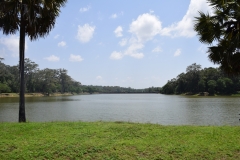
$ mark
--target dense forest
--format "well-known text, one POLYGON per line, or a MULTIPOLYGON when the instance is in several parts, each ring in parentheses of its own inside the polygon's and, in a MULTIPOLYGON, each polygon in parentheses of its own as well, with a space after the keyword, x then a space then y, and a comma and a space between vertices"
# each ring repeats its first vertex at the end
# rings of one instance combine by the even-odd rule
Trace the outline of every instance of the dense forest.
POLYGON ((220 68, 213 68, 211 67, 202 69, 201 67, 202 66, 195 63, 186 68, 186 73, 182 73, 180 74, 175 78, 170 80, 162 87, 160 92, 163 94, 184 94, 182 93, 191 94, 196 94, 200 93, 203 94, 203 92, 208 92, 210 95, 217 94, 227 95, 237 93, 237 91, 240 91, 240 76, 229 76, 223 72, 220 68))
POLYGON ((87 86, 83 85, 82 87, 82 91, 84 92, 93 93, 95 92, 100 93, 160 93, 160 89, 162 88, 159 87, 151 87, 143 89, 136 89, 129 87, 125 88, 127 87, 111 86, 91 86, 93 85, 87 86))
MULTIPOLYGON (((67 70, 65 69, 51 69, 47 68, 42 70, 39 69, 37 64, 29 59, 25 59, 25 87, 26 93, 34 93, 38 92, 39 93, 50 94, 55 92, 59 92, 63 93, 68 92, 80 93, 81 91, 81 83, 74 80, 67 74, 67 70)), ((19 66, 10 66, 3 63, 3 58, 1 58, 0 61, 0 93, 8 93, 12 92, 16 93, 19 92, 19 66)))
MULTIPOLYGON (((85 85, 81 85, 81 83, 74 80, 68 75, 66 69, 51 69, 47 68, 42 70, 39 69, 37 64, 26 57, 25 62, 25 87, 26 93, 37 93, 50 94, 58 92, 63 93, 75 93, 79 94, 80 93, 159 93, 161 88, 156 87, 152 87, 144 89, 135 89, 128 87, 128 88, 116 86, 101 86, 85 85)), ((3 63, 4 59, 0 57, 0 93, 19 93, 19 66, 10 66, 3 63)))
MULTIPOLYGON (((240 91, 240 76, 231 77, 227 75, 220 69, 211 67, 202 69, 201 66, 195 63, 191 65, 186 68, 186 73, 180 73, 177 77, 170 80, 161 88, 159 87, 151 87, 143 89, 134 89, 129 87, 109 86, 80 85, 82 84, 76 81, 69 76, 66 69, 51 69, 47 68, 42 70, 39 69, 37 64, 26 57, 25 62, 25 87, 26 93, 37 93, 50 94, 59 92, 62 93, 78 93, 76 94, 85 93, 151 93, 174 94, 196 94, 200 93, 207 92, 211 95, 216 94, 221 94, 225 95, 237 93, 237 91, 240 91)), ((0 57, 0 93, 19 93, 19 66, 10 66, 3 63, 4 59, 0 57)))

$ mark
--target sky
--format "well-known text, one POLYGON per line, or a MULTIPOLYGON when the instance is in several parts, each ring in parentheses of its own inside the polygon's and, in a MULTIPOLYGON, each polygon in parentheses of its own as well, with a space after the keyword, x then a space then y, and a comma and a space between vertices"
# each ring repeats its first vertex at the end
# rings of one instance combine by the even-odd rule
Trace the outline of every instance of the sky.
MULTIPOLYGON (((68 74, 75 80, 80 82, 84 85, 118 86, 135 88, 162 87, 169 80, 186 71, 186 67, 194 63, 200 64, 202 68, 211 67, 218 67, 208 60, 206 52, 208 46, 199 42, 198 37, 193 29, 195 17, 199 15, 198 10, 206 13, 211 11, 211 9, 205 0, 153 0, 149 1, 145 0, 138 1, 120 0, 122 1, 104 0, 99 1, 93 0, 83 1, 69 0, 61 10, 60 14, 56 21, 55 27, 51 31, 49 35, 44 38, 40 38, 35 41, 30 41, 26 36, 26 57, 38 64, 40 69, 48 68, 55 69, 63 68, 68 70, 68 74)), ((0 57, 4 58, 4 63, 10 65, 17 65, 19 61, 19 33, 12 35, 3 35, 0 29, 0 57)))

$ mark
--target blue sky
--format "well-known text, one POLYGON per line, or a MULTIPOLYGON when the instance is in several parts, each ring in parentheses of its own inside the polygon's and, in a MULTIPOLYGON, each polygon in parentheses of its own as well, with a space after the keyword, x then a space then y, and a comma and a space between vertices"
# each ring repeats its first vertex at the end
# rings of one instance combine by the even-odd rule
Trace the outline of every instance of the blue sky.
MULTIPOLYGON (((131 1, 123 0, 119 1, 107 0, 95 1, 97 0, 79 1, 69 0, 61 10, 61 14, 57 19, 55 27, 48 36, 32 42, 26 37, 26 57, 38 64, 40 69, 47 68, 55 69, 64 68, 68 70, 68 74, 74 79, 85 85, 93 85, 116 86, 138 88, 157 87, 161 87, 169 80, 176 77, 180 73, 185 72, 186 67, 194 63, 200 64, 202 68, 209 67, 217 67, 210 62, 206 54, 207 46, 200 43, 193 29, 194 19, 198 14, 198 11, 210 12, 210 8, 205 0, 181 0, 183 1, 171 0, 131 1)), ((0 39, 0 57, 4 58, 7 65, 15 65, 19 62, 18 51, 18 44, 19 34, 4 36, 1 30, 0 39)))

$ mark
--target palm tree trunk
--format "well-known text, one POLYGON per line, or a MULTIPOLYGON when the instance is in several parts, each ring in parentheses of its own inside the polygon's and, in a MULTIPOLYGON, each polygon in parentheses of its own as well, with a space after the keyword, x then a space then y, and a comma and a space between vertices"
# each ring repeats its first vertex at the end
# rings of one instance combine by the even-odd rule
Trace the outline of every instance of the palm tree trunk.
POLYGON ((24 14, 24 5, 22 5, 21 14, 20 34, 19 47, 19 60, 20 58, 19 64, 19 68, 20 70, 19 74, 20 80, 20 90, 19 107, 19 122, 26 122, 25 109, 25 90, 24 73, 24 68, 25 50, 25 31, 24 14))

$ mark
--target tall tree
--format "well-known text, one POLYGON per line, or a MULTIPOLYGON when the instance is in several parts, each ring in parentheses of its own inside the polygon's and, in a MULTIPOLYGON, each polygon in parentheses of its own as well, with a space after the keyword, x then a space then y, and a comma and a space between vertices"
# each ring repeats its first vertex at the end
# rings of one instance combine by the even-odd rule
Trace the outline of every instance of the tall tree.
POLYGON ((39 79, 43 81, 39 82, 37 82, 41 85, 42 89, 41 91, 46 94, 48 95, 54 92, 56 92, 57 88, 58 88, 57 85, 58 78, 57 75, 57 70, 53 69, 51 69, 47 68, 43 70, 39 73, 41 77, 39 79))
POLYGON ((25 75, 25 87, 26 85, 25 90, 26 88, 28 92, 35 92, 35 87, 36 81, 35 83, 36 78, 34 77, 38 70, 38 64, 37 64, 29 59, 30 58, 25 58, 25 67, 24 69, 25 73, 24 77, 25 75))
POLYGON ((196 65, 198 64, 194 63, 193 64, 187 67, 186 70, 187 86, 187 88, 190 92, 195 93, 198 91, 198 84, 197 86, 199 79, 200 81, 200 75, 201 65, 196 65))
POLYGON ((60 12, 60 8, 65 4, 67 0, 0 0, 0 29, 4 32, 2 33, 7 35, 11 34, 15 34, 18 30, 20 34, 19 43, 19 65, 20 75, 19 73, 20 81, 20 89, 19 112, 19 122, 26 122, 25 109, 25 99, 24 95, 25 93, 24 70, 25 48, 25 36, 29 36, 30 40, 35 40, 41 37, 45 37, 55 25, 56 17, 58 17, 60 12))
POLYGON ((199 12, 199 17, 196 17, 196 22, 194 28, 199 36, 199 41, 210 45, 215 44, 215 45, 209 47, 208 51, 209 55, 208 56, 211 61, 217 64, 220 64, 220 67, 226 72, 233 75, 240 74, 240 13, 240 4, 239 0, 207 0, 212 7, 213 12, 212 16, 208 13, 199 12))
POLYGON ((61 93, 63 93, 68 92, 68 88, 69 84, 72 80, 70 76, 67 75, 67 70, 65 69, 58 69, 58 78, 61 85, 61 93))

